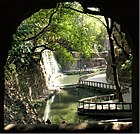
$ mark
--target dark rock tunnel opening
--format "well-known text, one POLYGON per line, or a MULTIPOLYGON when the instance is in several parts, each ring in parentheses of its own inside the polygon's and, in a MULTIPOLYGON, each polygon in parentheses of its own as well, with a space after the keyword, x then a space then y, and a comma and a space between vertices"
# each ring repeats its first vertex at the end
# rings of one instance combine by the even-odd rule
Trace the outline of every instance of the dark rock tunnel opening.
MULTIPOLYGON (((131 45, 132 52, 133 56, 132 77, 132 83, 133 95, 132 93, 133 101, 133 132, 138 132, 139 126, 138 121, 139 123, 139 118, 138 120, 139 114, 138 108, 139 102, 139 95, 138 97, 139 91, 139 47, 138 30, 139 26, 138 13, 138 1, 124 1, 124 3, 121 3, 121 1, 116 1, 116 5, 113 4, 115 3, 108 0, 107 1, 95 0, 91 2, 90 2, 79 0, 86 12, 87 7, 90 6, 98 7, 100 9, 100 13, 113 19, 120 24, 123 25, 123 29, 127 36, 128 40, 128 41, 131 45)), ((0 65, 1 63, 0 74, 1 78, 0 79, 1 85, 0 98, 1 106, 0 104, 1 109, 1 113, 3 113, 3 109, 4 89, 4 65, 5 65, 8 53, 8 50, 11 49, 12 36, 15 32, 18 25, 25 19, 42 8, 47 8, 45 9, 53 8, 56 6, 57 2, 64 2, 67 0, 63 0, 45 1, 41 0, 31 1, 24 0, 20 1, 15 0, 13 1, 1 1, 0 4, 0 15, 1 19, 0 24, 1 28, 0 33, 1 46, 0 53, 0 65)), ((1 130, 3 130, 4 126, 3 125, 3 114, 1 114, 0 121, 1 130)), ((71 0, 72 3, 73 0, 71 0)))

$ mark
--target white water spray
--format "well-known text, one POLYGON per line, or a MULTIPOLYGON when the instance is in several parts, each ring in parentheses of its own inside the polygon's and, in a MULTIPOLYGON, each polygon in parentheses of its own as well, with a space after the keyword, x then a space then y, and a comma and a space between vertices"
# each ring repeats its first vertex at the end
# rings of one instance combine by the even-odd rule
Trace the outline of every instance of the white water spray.
POLYGON ((47 86, 48 90, 44 90, 43 94, 44 92, 46 95, 47 91, 49 94, 47 95, 53 94, 51 98, 46 101, 46 105, 43 118, 43 119, 46 124, 46 122, 50 117, 49 113, 50 115, 51 104, 53 103, 55 96, 54 90, 59 90, 58 87, 55 87, 55 81, 58 76, 60 76, 60 74, 59 70, 60 70, 57 62, 55 58, 55 56, 53 52, 49 50, 44 50, 42 54, 42 60, 40 61, 41 67, 42 68, 46 83, 46 88, 47 86), (52 90, 53 92, 50 91, 52 90))
POLYGON ((48 87, 48 89, 52 87, 54 87, 55 83, 54 83, 56 78, 59 76, 60 76, 60 72, 59 72, 60 70, 57 62, 55 58, 55 56, 53 52, 49 50, 44 50, 42 54, 42 59, 40 63, 41 64, 41 68, 42 68, 46 83, 46 87, 48 87))

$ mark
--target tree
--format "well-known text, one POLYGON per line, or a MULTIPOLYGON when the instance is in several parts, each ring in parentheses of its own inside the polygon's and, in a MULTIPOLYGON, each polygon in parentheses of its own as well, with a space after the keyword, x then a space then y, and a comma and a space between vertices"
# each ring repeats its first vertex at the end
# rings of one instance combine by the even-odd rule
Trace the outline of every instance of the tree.
POLYGON ((111 52, 112 62, 113 73, 115 85, 116 85, 116 95, 119 101, 119 102, 123 102, 123 97, 122 96, 120 84, 118 78, 117 70, 116 66, 117 66, 115 58, 114 47, 113 41, 112 38, 112 30, 114 25, 114 21, 110 19, 107 17, 105 17, 105 18, 107 25, 107 31, 109 38, 111 52))
POLYGON ((14 59, 16 64, 20 69, 22 65, 28 65, 30 62, 35 60, 33 55, 34 55, 33 49, 38 46, 42 46, 42 45, 46 46, 45 48, 55 51, 57 58, 60 63, 64 63, 61 65, 66 65, 65 62, 69 61, 68 64, 70 64, 74 62, 73 56, 71 55, 71 51, 76 51, 81 53, 83 57, 88 57, 88 59, 91 55, 94 44, 98 45, 99 51, 101 51, 103 47, 102 44, 103 38, 104 40, 105 31, 102 25, 91 16, 87 16, 87 15, 77 11, 82 11, 82 7, 79 4, 75 3, 65 3, 63 4, 58 4, 56 8, 47 10, 43 9, 33 15, 24 21, 22 23, 18 28, 16 33, 14 35, 13 48, 10 52, 9 55, 9 61, 8 63, 14 59), (63 56, 59 56, 60 52, 63 56), (76 12, 75 10, 71 9, 76 9, 76 12))

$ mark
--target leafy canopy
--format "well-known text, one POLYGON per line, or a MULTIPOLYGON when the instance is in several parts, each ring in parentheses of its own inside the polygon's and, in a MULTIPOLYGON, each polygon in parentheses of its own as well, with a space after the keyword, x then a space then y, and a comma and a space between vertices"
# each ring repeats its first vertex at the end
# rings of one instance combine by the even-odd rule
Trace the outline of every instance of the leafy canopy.
MULTIPOLYGON (((71 8, 79 10, 82 10, 82 7, 77 3, 70 3, 66 2, 68 3, 58 4, 57 8, 51 9, 42 9, 38 12, 34 14, 30 17, 21 23, 13 37, 13 45, 12 49, 9 53, 8 64, 12 63, 16 65, 19 69, 22 65, 27 65, 34 60, 33 53, 33 48, 37 46, 44 45, 48 46, 47 47, 55 52, 58 60, 61 64, 63 66, 66 62, 70 64, 75 61, 72 55, 71 52, 72 51, 80 52, 83 57, 87 57, 88 58, 90 57, 92 52, 93 52, 94 45, 97 45, 100 51, 103 49, 102 43, 105 38, 106 34, 106 31, 104 27, 98 20, 93 17, 95 16, 89 16, 85 14, 80 13, 73 10, 71 8)), ((103 20, 102 16, 98 18, 103 21, 103 20)))

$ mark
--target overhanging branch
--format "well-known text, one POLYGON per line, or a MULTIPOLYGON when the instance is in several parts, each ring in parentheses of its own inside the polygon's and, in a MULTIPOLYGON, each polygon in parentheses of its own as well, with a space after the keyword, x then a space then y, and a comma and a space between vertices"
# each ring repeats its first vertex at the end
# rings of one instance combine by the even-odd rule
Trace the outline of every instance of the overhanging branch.
POLYGON ((117 46, 120 48, 121 48, 122 51, 126 58, 129 59, 129 55, 124 49, 118 42, 117 39, 113 33, 114 42, 115 41, 117 46))
POLYGON ((52 21, 53 15, 56 13, 59 6, 59 4, 55 11, 54 10, 50 16, 49 20, 48 25, 43 28, 39 33, 32 37, 28 38, 24 40, 21 41, 28 41, 33 39, 37 37, 47 31, 51 31, 46 29, 50 26, 50 25, 52 21))
MULTIPOLYGON (((68 8, 72 10, 80 13, 87 14, 88 13, 90 15, 99 15, 104 16, 98 11, 92 11, 86 8, 85 7, 83 11, 73 8, 69 6, 70 7, 63 5, 65 4, 62 4, 64 8, 68 8)), ((106 27, 107 27, 104 22, 97 17, 93 16, 89 16, 92 17, 98 20, 106 27)))
POLYGON ((42 57, 42 54, 44 50, 47 50, 54 51, 45 45, 41 45, 39 46, 35 46, 32 50, 33 55, 34 54, 36 49, 39 48, 43 48, 37 53, 39 53, 39 57, 38 61, 40 61, 42 57))
POLYGON ((45 45, 39 45, 41 46, 37 46, 33 47, 32 52, 35 53, 35 51, 37 48, 41 48, 50 50, 53 51, 45 45))
POLYGON ((85 9, 83 11, 73 8, 69 6, 66 6, 63 4, 62 3, 63 7, 68 8, 77 12, 86 14, 89 13, 87 14, 97 15, 101 15, 102 16, 101 12, 97 11, 92 11, 86 8, 82 8, 85 9))

